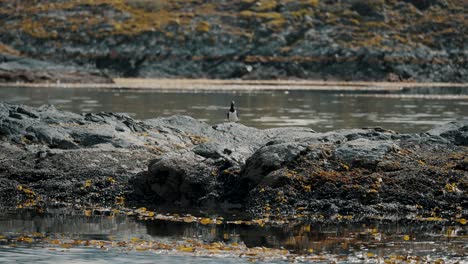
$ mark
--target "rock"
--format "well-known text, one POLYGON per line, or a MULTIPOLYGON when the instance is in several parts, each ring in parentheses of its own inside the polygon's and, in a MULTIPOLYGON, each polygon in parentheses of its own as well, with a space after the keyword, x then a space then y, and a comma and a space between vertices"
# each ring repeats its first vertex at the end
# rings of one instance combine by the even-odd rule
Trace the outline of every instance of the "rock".
MULTIPOLYGON (((0 136, 15 140, 16 142, 45 144, 52 148, 68 149, 82 147, 91 147, 98 144, 109 143, 117 147, 144 146, 148 141, 153 139, 149 134, 146 138, 141 135, 145 130, 145 125, 137 122, 125 115, 104 113, 81 115, 58 111, 54 107, 48 106, 43 106, 36 109, 25 106, 21 106, 17 107, 12 105, 2 104, 0 111, 0 136), (130 131, 117 133, 116 127, 128 127, 130 131), (100 125, 94 124, 100 121, 100 125)), ((155 133, 150 133, 157 138, 160 136, 155 133)))
POLYGON ((233 146, 225 145, 220 144, 222 143, 216 142, 208 142, 196 146, 193 150, 194 153, 200 156, 214 161, 219 164, 223 164, 223 167, 219 169, 223 169, 238 165, 243 163, 245 158, 242 154, 248 152, 247 148, 242 150, 233 146))
POLYGON ((468 124, 465 122, 452 122, 448 123, 443 126, 439 126, 435 128, 430 130, 427 132, 429 135, 442 137, 457 145, 466 146, 468 146, 468 124))
POLYGON ((77 114, 57 110, 51 106, 33 107, 0 103, 0 206, 15 207, 30 198, 23 188, 34 192, 34 199, 40 199, 42 207, 65 206, 117 206, 131 206, 157 207, 187 211, 208 208, 218 213, 233 209, 251 213, 255 217, 295 217, 300 207, 303 217, 317 218, 321 215, 333 219, 346 215, 356 217, 389 215, 403 218, 418 215, 429 215, 433 207, 441 208, 445 218, 460 214, 458 209, 468 202, 466 195, 467 178, 466 139, 467 121, 452 122, 420 134, 400 134, 380 128, 348 129, 319 133, 307 128, 278 128, 261 130, 234 123, 226 123, 213 126, 186 116, 177 116, 139 121, 125 115, 113 113, 77 114))
POLYGON ((377 167, 379 169, 386 172, 391 171, 397 171, 402 169, 402 165, 396 162, 390 161, 384 161, 386 160, 378 162, 377 167))
POLYGON ((285 173, 280 173, 283 171, 276 170, 269 173, 264 177, 262 178, 260 184, 259 182, 259 186, 263 187, 280 188, 280 187, 290 185, 292 182, 290 178, 285 175, 285 173))
POLYGON ((365 17, 382 21, 385 20, 385 16, 382 12, 383 7, 383 3, 379 1, 355 1, 350 8, 351 10, 355 11, 361 15, 361 16, 365 17))
POLYGON ((59 128, 55 129, 50 129, 49 125, 38 125, 34 124, 26 128, 26 132, 29 132, 26 136, 30 135, 30 137, 25 137, 29 140, 36 142, 45 144, 51 148, 70 149, 74 149, 79 147, 73 142, 73 138, 67 135, 63 129, 59 128))
POLYGON ((11 82, 110 82, 112 78, 124 76, 162 78, 215 78, 269 79, 286 78, 374 81, 412 80, 428 82, 467 82, 467 78, 464 9, 463 1, 427 0, 386 1, 380 0, 326 1, 274 1, 261 7, 253 2, 238 1, 220 1, 213 3, 209 1, 187 2, 182 5, 170 2, 156 12, 132 7, 133 1, 118 4, 111 2, 101 5, 83 5, 78 2, 71 3, 65 11, 60 5, 50 5, 40 10, 17 6, 8 8, 9 3, 2 3, 3 12, 0 16, 7 27, 0 28, 0 54, 0 81, 11 82), (191 10, 213 10, 217 12, 197 12, 192 18, 185 14, 191 10), (158 21, 157 25, 139 22, 140 16, 145 16, 148 21, 158 21), (103 19, 90 22, 89 17, 100 13, 103 19), (389 27, 387 13, 397 24, 389 27), (423 43, 428 49, 420 53, 418 43, 423 43), (160 21, 159 12, 167 13, 167 19, 160 21), (197 24, 202 26, 203 35, 195 29, 197 24), (32 30, 29 25, 34 25, 42 30, 32 30), (9 16, 16 11, 23 16, 9 16), (383 53, 394 53, 386 59, 383 53), (453 56, 444 56, 440 53, 453 53, 453 56))
POLYGON ((425 10, 431 7, 432 6, 438 6, 443 8, 447 8, 448 6, 448 4, 446 0, 403 0, 406 2, 410 3, 416 7, 421 10, 425 10))
POLYGON ((384 159, 385 155, 391 152, 394 152, 398 150, 398 146, 393 143, 389 141, 375 140, 370 140, 362 138, 349 141, 342 145, 336 148, 334 154, 335 158, 342 161, 346 164, 349 164, 355 166, 373 166, 384 159))
POLYGON ((38 60, 20 56, 5 54, 0 52, 0 81, 13 82, 32 82, 37 83, 48 82, 57 83, 55 82, 68 83, 110 83, 111 81, 108 77, 96 72, 92 72, 85 69, 76 69, 72 67, 51 62, 38 60))
POLYGON ((180 155, 169 155, 160 159, 152 164, 149 169, 149 173, 146 177, 145 183, 149 186, 150 190, 155 193, 160 200, 159 203, 176 205, 185 207, 205 205, 216 197, 215 189, 216 179, 212 174, 212 169, 208 164, 204 163, 202 157, 198 157, 190 152, 180 155))
POLYGON ((280 168, 286 164, 294 160, 298 155, 305 147, 295 143, 284 143, 280 144, 268 145, 261 148, 256 152, 247 160, 242 172, 241 171, 242 180, 247 180, 249 185, 251 189, 257 186, 263 179, 267 174, 271 172, 280 168))

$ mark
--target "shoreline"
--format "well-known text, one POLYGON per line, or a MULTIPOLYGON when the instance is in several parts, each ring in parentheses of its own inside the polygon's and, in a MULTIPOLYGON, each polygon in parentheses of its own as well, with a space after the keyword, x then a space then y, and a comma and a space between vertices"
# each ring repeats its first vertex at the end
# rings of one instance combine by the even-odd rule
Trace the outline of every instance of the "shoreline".
POLYGON ((108 89, 150 90, 173 91, 318 91, 349 92, 355 91, 364 92, 395 92, 402 91, 406 89, 425 88, 464 88, 468 90, 468 83, 443 83, 431 82, 427 83, 411 82, 366 82, 360 81, 354 82, 332 81, 294 80, 232 80, 210 79, 156 79, 134 78, 114 78, 112 83, 24 83, 12 82, 0 83, 0 88, 8 87, 25 88, 65 88, 108 89))

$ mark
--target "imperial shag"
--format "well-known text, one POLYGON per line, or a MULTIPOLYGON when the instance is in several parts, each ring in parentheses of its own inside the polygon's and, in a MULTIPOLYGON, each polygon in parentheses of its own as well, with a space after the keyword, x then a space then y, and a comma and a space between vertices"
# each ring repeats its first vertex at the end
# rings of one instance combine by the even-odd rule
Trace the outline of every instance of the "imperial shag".
POLYGON ((235 107, 235 103, 233 100, 231 103, 231 106, 228 112, 227 113, 227 120, 230 122, 237 122, 239 120, 237 112, 235 107))

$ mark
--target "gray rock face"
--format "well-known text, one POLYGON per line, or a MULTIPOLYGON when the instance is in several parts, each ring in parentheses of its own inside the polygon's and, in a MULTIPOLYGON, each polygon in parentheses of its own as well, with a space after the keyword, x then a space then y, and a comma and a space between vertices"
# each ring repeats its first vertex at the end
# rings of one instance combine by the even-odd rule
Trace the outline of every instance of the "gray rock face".
POLYGON ((395 144, 389 141, 385 141, 379 140, 375 141, 363 138, 352 140, 336 148, 334 154, 337 159, 341 160, 347 164, 355 164, 368 165, 372 166, 383 160, 386 154, 393 151, 397 152, 398 148, 395 144))
POLYGON ((0 120, 0 136, 15 142, 27 141, 37 144, 44 144, 50 148, 69 149, 81 147, 91 147, 98 144, 109 143, 117 147, 143 146, 147 141, 136 132, 132 133, 122 133, 117 130, 131 130, 145 131, 143 124, 137 122, 125 115, 104 113, 79 115, 71 113, 57 111, 53 106, 44 106, 36 109, 25 106, 18 106, 3 104, 1 109, 2 113, 0 120))
POLYGON ((280 169, 284 165, 294 160, 305 147, 300 145, 296 143, 280 143, 282 144, 269 145, 262 147, 249 158, 246 163, 244 169, 241 174, 243 179, 248 180, 250 185, 252 188, 258 185, 263 179, 266 175, 273 171, 280 169))
MULTIPOLYGON (((247 159, 264 145, 273 140, 281 141, 295 139, 315 133, 313 130, 305 128, 277 129, 260 130, 235 123, 226 123, 212 126, 188 117, 175 116, 168 118, 156 119, 144 121, 146 124, 160 128, 179 132, 189 138, 191 142, 181 141, 184 146, 160 159, 153 161, 147 173, 141 176, 143 180, 139 181, 151 187, 151 192, 168 194, 162 196, 164 201, 179 204, 188 204, 201 205, 212 204, 215 199, 221 197, 226 197, 225 190, 225 181, 231 181, 228 171, 239 170, 245 165, 247 159), (190 189, 190 197, 186 197, 189 189, 190 189), (224 177, 223 182, 218 181, 224 177)), ((268 163, 268 165, 264 164, 260 166, 268 171, 271 164, 277 169, 284 162, 280 159, 287 158, 292 159, 296 150, 294 145, 281 153, 270 153, 276 157, 272 160, 270 156, 255 158, 261 161, 249 161, 254 163, 268 163)), ((256 185, 266 173, 257 173, 256 169, 252 169, 248 167, 246 172, 247 176, 242 176, 242 180, 247 179, 252 180, 256 185)), ((240 188, 240 182, 235 182, 231 188, 240 188)), ((263 154, 267 155, 271 150, 267 148, 263 154)), ((282 144, 272 147, 280 149, 282 144)), ((238 194, 244 192, 248 190, 239 190, 238 194)))
POLYGON ((308 208, 310 214, 321 213, 326 215, 345 214, 372 214, 401 212, 412 213, 414 204, 419 204, 426 210, 436 207, 455 212, 457 207, 467 202, 466 189, 468 182, 466 146, 468 121, 450 123, 421 134, 400 134, 380 128, 350 129, 319 133, 307 128, 280 128, 261 130, 234 123, 226 123, 213 126, 186 116, 176 116, 139 121, 122 114, 110 113, 85 114, 81 115, 59 111, 49 105, 37 108, 0 103, 0 205, 16 206, 24 195, 15 186, 21 185, 33 189, 46 203, 55 204, 113 204, 115 197, 124 197, 129 205, 150 207, 163 206, 182 208, 210 207, 215 209, 240 207, 257 215, 270 214, 265 208, 277 208, 277 214, 294 214, 296 208, 308 208))
POLYGON ((468 125, 464 122, 451 122, 447 124, 446 125, 437 127, 428 131, 427 133, 432 136, 439 136, 443 138, 447 139, 451 142, 455 143, 456 145, 467 146, 468 146, 468 125))

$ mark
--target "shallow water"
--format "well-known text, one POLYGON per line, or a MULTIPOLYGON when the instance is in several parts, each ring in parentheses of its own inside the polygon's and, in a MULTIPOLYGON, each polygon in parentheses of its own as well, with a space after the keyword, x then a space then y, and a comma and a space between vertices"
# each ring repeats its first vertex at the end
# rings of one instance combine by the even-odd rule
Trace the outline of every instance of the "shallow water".
POLYGON ((76 112, 97 112, 101 111, 124 112, 138 119, 143 119, 174 115, 188 115, 212 124, 223 122, 231 99, 236 101, 242 124, 262 128, 282 126, 305 126, 320 131, 326 131, 344 128, 374 127, 378 126, 402 133, 422 132, 449 121, 468 119, 468 100, 464 97, 459 99, 455 96, 464 94, 465 90, 456 89, 450 90, 432 89, 414 89, 403 94, 387 94, 315 92, 309 91, 273 91, 233 92, 186 92, 181 93, 152 90, 114 90, 75 88, 0 88, 0 101, 38 106, 44 104, 54 104, 58 109, 76 112), (453 93, 454 97, 442 99, 433 94, 453 93), (414 92, 432 96, 428 98, 414 97, 414 92))
POLYGON ((442 259, 451 262, 467 260, 468 254, 468 229, 464 226, 437 224, 433 222, 404 224, 393 222, 342 223, 338 222, 329 224, 317 223, 289 224, 282 226, 261 226, 226 224, 210 224, 139 220, 122 215, 111 216, 86 216, 79 213, 73 214, 50 213, 38 214, 27 211, 20 211, 0 214, 0 263, 138 263, 248 263, 253 260, 271 263, 286 263, 294 255, 298 261, 302 258, 322 262, 333 260, 339 262, 374 262, 394 258, 408 258, 430 260, 442 259), (270 249, 288 249, 290 255, 280 258, 268 258, 268 254, 255 259, 248 255, 241 257, 238 251, 216 253, 209 255, 179 252, 175 249, 161 250, 137 250, 134 245, 125 247, 113 246, 99 247, 92 243, 87 246, 79 245, 65 248, 58 243, 51 243, 52 239, 63 241, 111 241, 115 244, 121 241, 149 241, 153 243, 164 243, 171 245, 190 240, 196 240, 206 244, 215 242, 243 244, 248 248, 263 247, 270 249), (6 239, 20 236, 34 237, 34 241, 24 242, 6 239))

